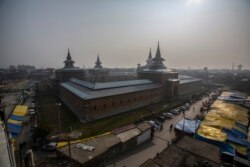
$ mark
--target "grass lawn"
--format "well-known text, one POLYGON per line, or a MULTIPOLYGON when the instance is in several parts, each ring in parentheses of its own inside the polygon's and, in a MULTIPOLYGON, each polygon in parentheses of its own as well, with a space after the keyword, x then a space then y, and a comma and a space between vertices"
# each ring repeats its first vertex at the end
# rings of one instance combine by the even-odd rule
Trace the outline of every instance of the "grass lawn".
MULTIPOLYGON (((62 131, 66 133, 70 131, 70 127, 75 130, 82 132, 82 138, 98 135, 103 133, 108 132, 116 128, 124 126, 144 119, 154 115, 155 114, 168 110, 179 104, 183 103, 184 101, 177 100, 179 101, 175 101, 169 102, 163 101, 158 103, 149 105, 144 107, 127 112, 110 117, 102 119, 92 122, 86 123, 83 125, 80 124, 78 119, 66 106, 62 105, 60 108, 61 113, 61 117, 62 131), (166 106, 163 108, 164 104, 166 106)), ((53 135, 57 133, 59 125, 58 122, 58 111, 56 103, 60 102, 59 98, 55 96, 51 95, 40 95, 38 98, 38 125, 41 127, 50 129, 50 135, 53 135)))

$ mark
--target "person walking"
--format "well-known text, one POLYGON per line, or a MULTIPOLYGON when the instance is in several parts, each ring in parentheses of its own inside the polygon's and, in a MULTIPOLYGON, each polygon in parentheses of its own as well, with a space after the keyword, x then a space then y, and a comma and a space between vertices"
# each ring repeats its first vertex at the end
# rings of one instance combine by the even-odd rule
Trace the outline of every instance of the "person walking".
POLYGON ((171 124, 170 127, 170 132, 172 132, 173 126, 173 124, 171 124))

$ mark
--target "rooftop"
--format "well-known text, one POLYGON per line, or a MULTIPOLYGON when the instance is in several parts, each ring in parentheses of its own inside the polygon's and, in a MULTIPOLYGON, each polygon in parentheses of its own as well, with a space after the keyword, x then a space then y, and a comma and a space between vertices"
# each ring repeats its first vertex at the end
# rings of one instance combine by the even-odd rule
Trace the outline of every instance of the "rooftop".
MULTIPOLYGON (((108 149, 117 144, 121 142, 120 141, 116 136, 112 134, 108 134, 108 135, 101 136, 87 141, 71 144, 71 158, 80 163, 81 164, 83 164, 92 159, 106 152, 108 149), (85 144, 85 145, 94 147, 94 150, 92 151, 84 150, 80 148, 76 148, 76 145, 78 144, 85 144)), ((58 149, 61 153, 67 156, 69 156, 68 145, 67 145, 58 149)))
POLYGON ((177 72, 172 70, 166 69, 157 69, 145 68, 140 71, 140 72, 155 73, 179 73, 177 72))
POLYGON ((124 81, 114 82, 102 83, 98 83, 94 84, 89 82, 83 81, 76 79, 71 79, 70 81, 59 84, 63 87, 81 98, 86 100, 89 99, 93 99, 98 98, 105 97, 122 94, 131 93, 139 91, 160 88, 161 86, 160 84, 152 83, 152 81, 148 80, 140 80, 124 81))
POLYGON ((192 79, 188 79, 180 80, 180 84, 189 83, 189 82, 202 81, 201 79, 193 78, 192 79))
POLYGON ((150 159, 141 165, 140 167, 157 166, 165 167, 180 166, 201 166, 205 164, 203 163, 209 164, 214 167, 215 166, 220 166, 221 161, 220 159, 219 148, 215 146, 195 139, 187 136, 183 136, 185 137, 183 138, 176 143, 178 144, 173 144, 158 155, 152 160, 150 160, 150 159))
POLYGON ((138 124, 137 127, 139 130, 144 131, 151 128, 151 125, 149 123, 145 122, 144 123, 138 124))
POLYGON ((118 134, 115 135, 121 140, 122 144, 123 143, 139 135, 141 132, 139 129, 135 128, 118 134))
POLYGON ((99 82, 93 83, 81 80, 75 78, 71 78, 70 81, 72 82, 88 88, 90 89, 94 89, 95 90, 111 88, 122 87, 136 85, 149 84, 154 82, 151 81, 146 79, 138 80, 119 81, 111 82, 107 82, 103 83, 99 82))
POLYGON ((189 151, 197 155, 207 159, 213 161, 217 163, 221 163, 221 162, 219 154, 219 149, 218 147, 199 140, 197 140, 193 138, 186 136, 176 144, 176 146, 184 150, 189 151))

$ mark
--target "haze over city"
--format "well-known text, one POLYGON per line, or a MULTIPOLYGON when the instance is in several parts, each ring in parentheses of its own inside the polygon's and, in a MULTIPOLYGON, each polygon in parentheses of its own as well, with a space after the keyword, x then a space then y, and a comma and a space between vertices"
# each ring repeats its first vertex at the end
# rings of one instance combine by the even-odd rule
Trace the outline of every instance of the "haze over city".
POLYGON ((166 1, 160 0, 118 1, 114 0, 102 1, 86 1, 53 1, 49 0, 37 1, 3 1, 0 2, 0 16, 1 24, 0 31, 1 37, 0 44, 1 56, 0 67, 5 68, 10 65, 27 64, 45 68, 49 67, 60 68, 69 48, 73 59, 78 67, 93 67, 96 60, 97 54, 99 54, 104 67, 136 67, 137 63, 144 64, 149 52, 152 47, 152 54, 155 55, 158 39, 160 42, 160 46, 162 55, 168 68, 202 68, 206 66, 209 68, 231 68, 233 61, 236 64, 242 64, 244 69, 250 69, 250 1, 244 0, 170 0, 166 1))

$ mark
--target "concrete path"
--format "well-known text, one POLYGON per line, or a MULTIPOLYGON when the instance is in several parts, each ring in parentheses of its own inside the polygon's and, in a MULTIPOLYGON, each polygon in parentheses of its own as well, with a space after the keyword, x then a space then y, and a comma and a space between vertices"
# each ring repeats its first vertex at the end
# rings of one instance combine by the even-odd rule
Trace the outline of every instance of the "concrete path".
MULTIPOLYGON (((176 123, 182 119, 183 119, 184 115, 181 113, 170 120, 166 120, 163 125, 163 129, 164 130, 155 132, 155 136, 154 136, 153 140, 141 145, 130 151, 122 155, 118 158, 115 161, 115 165, 114 163, 106 165, 109 167, 114 167, 112 166, 119 167, 137 167, 150 158, 153 159, 156 155, 156 154, 161 152, 167 147, 168 143, 170 144, 172 139, 175 138, 175 133, 173 130, 172 133, 169 129, 171 124, 175 125, 176 123)), ((208 100, 208 97, 204 97, 203 99, 191 105, 189 110, 185 112, 185 117, 190 119, 194 119, 196 115, 200 114, 200 109, 202 105, 202 102, 208 100)))

